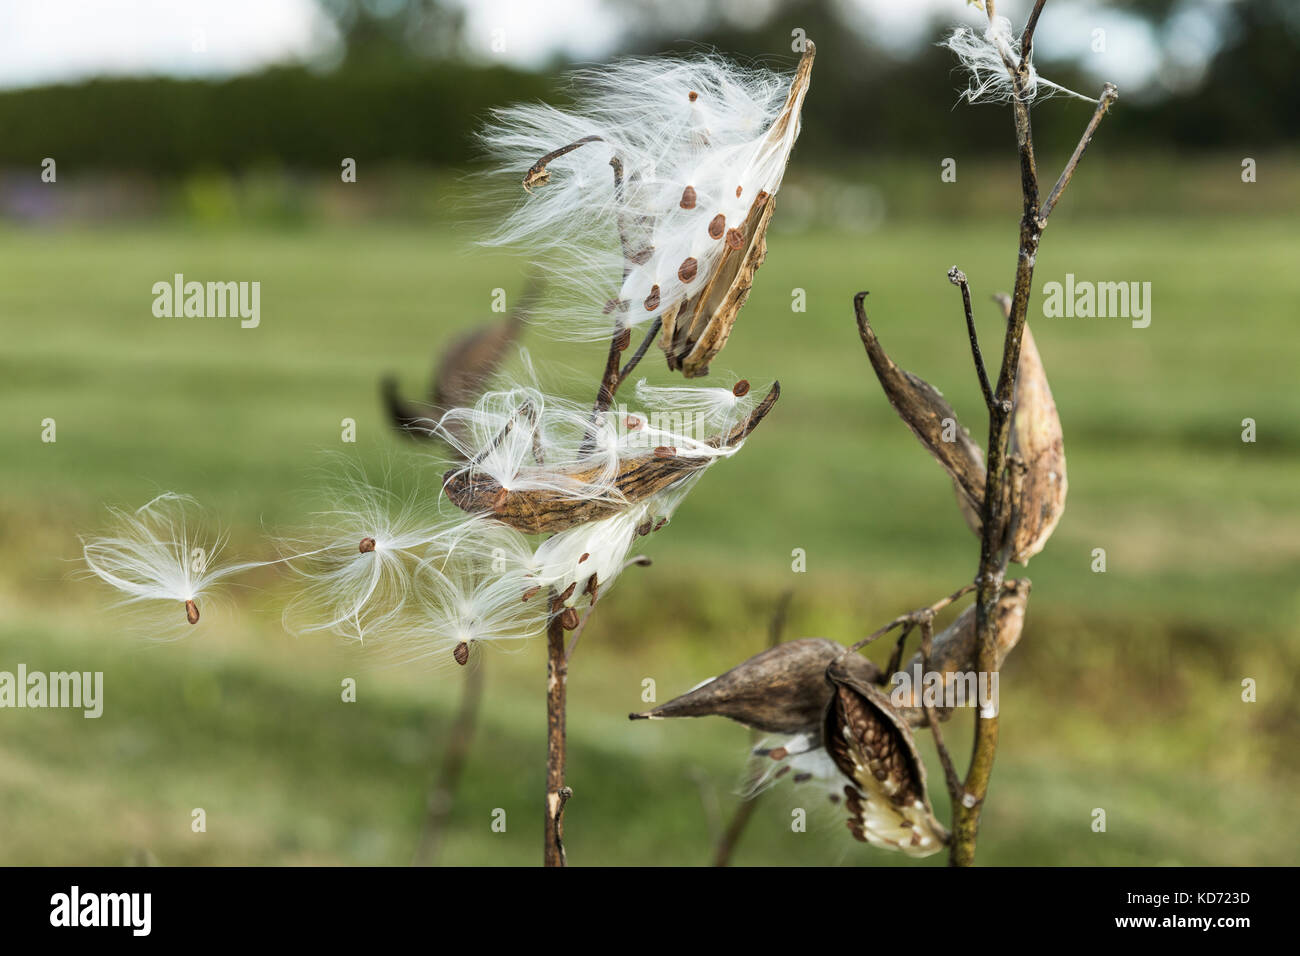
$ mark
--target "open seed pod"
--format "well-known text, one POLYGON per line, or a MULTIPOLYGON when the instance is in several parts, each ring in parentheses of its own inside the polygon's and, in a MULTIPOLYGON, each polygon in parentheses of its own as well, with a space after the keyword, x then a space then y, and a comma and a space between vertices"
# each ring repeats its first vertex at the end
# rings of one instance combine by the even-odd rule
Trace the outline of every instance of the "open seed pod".
POLYGON ((863 307, 864 292, 855 299, 859 333, 873 368, 891 405, 922 444, 941 465, 952 479, 962 511, 968 523, 978 533, 986 476, 983 454, 966 429, 960 425, 955 412, 939 391, 917 376, 900 368, 889 358, 871 327, 863 307), (945 440, 945 433, 951 435, 952 441, 945 440))
MULTIPOLYGON (((975 701, 975 689, 969 686, 969 676, 977 672, 976 609, 973 605, 966 609, 943 631, 934 637, 931 650, 931 672, 943 675, 944 700, 951 699, 949 693, 959 681, 968 681, 962 692, 966 701, 975 701)), ((996 627, 997 664, 1000 669, 1008 654, 1016 645, 1021 637, 1031 582, 1027 579, 1007 581, 998 603, 996 627)), ((923 655, 918 651, 903 669, 911 676, 907 688, 888 686, 886 690, 900 715, 912 728, 929 724, 922 703, 924 690, 923 655)), ((954 708, 935 705, 933 710, 941 722, 951 718, 954 708)))
MULTIPOLYGON (((510 491, 495 480, 471 467, 455 468, 444 475, 444 490, 453 504, 470 514, 489 514, 519 531, 530 534, 560 532, 581 523, 610 516, 671 487, 717 460, 712 456, 679 454, 675 449, 663 447, 644 454, 629 456, 620 462, 608 495, 597 497, 577 497, 564 493, 566 483, 574 487, 590 487, 605 471, 604 464, 560 466, 543 471, 540 466, 533 470, 550 478, 546 487, 510 491)), ((779 381, 745 419, 729 431, 705 442, 713 448, 733 448, 745 439, 767 414, 780 395, 779 381)))
MULTIPOLYGON (((772 647, 686 693, 646 712, 629 715, 630 719, 659 719, 679 717, 723 716, 760 731, 787 734, 818 734, 833 689, 825 677, 828 664, 846 654, 844 646, 824 638, 802 638, 772 647)), ((854 654, 845 659, 845 667, 868 684, 878 680, 878 669, 866 658, 854 654)))
MULTIPOLYGON (((701 206, 699 228, 721 252, 705 260, 693 255, 682 262, 677 273, 688 289, 682 300, 662 304, 662 332, 660 342, 670 369, 681 370, 686 378, 706 376, 710 362, 723 348, 752 286, 754 275, 766 256, 766 236, 784 167, 799 132, 802 105, 810 83, 815 46, 809 41, 794 74, 784 107, 737 178, 749 182, 751 169, 757 173, 748 187, 754 197, 742 222, 729 222, 721 212, 709 218, 710 210, 701 206), (697 271, 702 261, 711 263, 711 271, 702 277, 697 271)), ((696 209, 696 191, 687 185, 681 201, 681 209, 696 209)), ((661 308, 656 291, 644 304, 647 309, 661 308)), ((735 187, 738 200, 742 195, 742 186, 735 187)))
POLYGON ((1033 335, 1026 324, 1023 335, 1016 391, 1011 451, 1022 459, 1026 468, 1020 495, 1012 516, 1011 560, 1023 564, 1043 549, 1063 514, 1068 485, 1063 444, 1063 429, 1033 335))
POLYGON ((924 857, 940 851, 948 840, 948 833, 934 815, 928 796, 925 768, 908 725, 894 709, 886 696, 871 682, 860 679, 845 666, 857 655, 848 655, 828 667, 827 676, 833 686, 833 694, 823 721, 823 745, 838 768, 852 783, 844 786, 845 804, 849 814, 848 826, 855 838, 879 847, 899 850, 911 856, 924 857))

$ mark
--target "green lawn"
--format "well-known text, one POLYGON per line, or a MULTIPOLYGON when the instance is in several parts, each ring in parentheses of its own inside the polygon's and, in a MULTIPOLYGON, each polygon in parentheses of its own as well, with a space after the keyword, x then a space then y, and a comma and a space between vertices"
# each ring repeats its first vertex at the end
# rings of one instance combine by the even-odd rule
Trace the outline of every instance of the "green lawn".
MULTIPOLYGON (((104 670, 107 701, 99 721, 62 711, 0 711, 0 863, 407 863, 414 847, 427 791, 458 696, 459 672, 366 670, 350 648, 285 635, 279 622, 288 582, 265 570, 181 643, 150 647, 131 637, 101 584, 77 580, 78 535, 103 526, 105 504, 136 507, 163 489, 191 493, 230 524, 233 547, 251 559, 270 556, 265 533, 289 530, 327 502, 319 481, 337 452, 404 473, 423 468, 422 452, 390 434, 378 409, 376 380, 391 369, 416 393, 438 344, 487 316, 493 289, 520 287, 517 261, 470 250, 452 229, 392 224, 295 228, 154 226, 0 230, 4 389, 0 389, 0 670, 104 670), (179 271, 188 278, 260 280, 262 326, 244 331, 235 320, 154 318, 150 286, 179 271), (358 703, 340 701, 340 680, 359 678, 358 703), (358 421, 357 445, 340 443, 342 418, 358 421), (192 808, 206 809, 207 833, 190 832, 192 808), (57 443, 39 440, 44 418, 57 420, 57 443)), ((1144 330, 1117 319, 1032 319, 1066 430, 1070 504, 1051 544, 1027 571, 1035 583, 1026 632, 1003 681, 1002 744, 979 849, 985 863, 1296 863, 1300 645, 1300 394, 1297 390, 1300 233, 1284 217, 1098 221, 1060 210, 1043 242, 1035 285, 1065 278, 1152 282, 1153 322, 1144 330), (1258 680, 1259 702, 1240 702, 1242 678, 1258 680), (1240 441, 1244 417, 1257 420, 1258 443, 1240 441), (1091 572, 1093 548, 1106 549, 1107 573, 1091 572), (1107 833, 1089 829, 1096 807, 1108 811, 1107 833)), ((629 573, 602 604, 571 667, 569 852, 573 863, 704 863, 743 774, 748 731, 723 722, 628 723, 648 676, 663 700, 761 648, 776 595, 794 589, 789 633, 850 640, 970 579, 978 552, 945 479, 886 405, 855 336, 850 298, 864 287, 876 331, 897 362, 940 387, 982 442, 983 422, 957 295, 944 274, 956 262, 972 279, 986 351, 996 354, 998 315, 986 295, 1011 285, 1015 222, 890 223, 868 234, 773 233, 768 260, 715 373, 783 382, 783 400, 739 456, 716 466, 648 549, 655 566, 629 573), (806 549, 808 572, 791 573, 791 549, 806 549), (791 312, 792 289, 806 290, 807 312, 791 312)), ((536 642, 517 654, 489 654, 484 713, 442 858, 446 863, 535 863, 540 855, 545 650, 536 642), (493 809, 507 811, 506 833, 491 831, 493 809)), ((738 854, 738 863, 896 864, 902 861, 851 841, 836 811, 817 809, 806 833, 791 833, 790 814, 806 797, 789 785, 766 795, 738 854)), ((533 339, 536 356, 564 366, 554 385, 582 398, 604 350, 533 339)), ((962 760, 970 726, 959 718, 947 735, 962 760)), ((656 381, 670 381, 656 351, 642 367, 656 381)))

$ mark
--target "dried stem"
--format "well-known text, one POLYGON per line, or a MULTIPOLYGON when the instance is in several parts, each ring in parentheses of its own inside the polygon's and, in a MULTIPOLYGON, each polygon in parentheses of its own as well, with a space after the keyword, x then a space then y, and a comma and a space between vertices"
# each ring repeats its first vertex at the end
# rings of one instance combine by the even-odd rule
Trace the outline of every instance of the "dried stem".
POLYGON ((961 270, 954 266, 948 273, 949 280, 960 288, 968 333, 973 357, 982 392, 987 406, 993 403, 992 388, 988 378, 979 343, 973 316, 973 311, 967 278, 961 270))
POLYGON ((552 611, 547 630, 548 651, 547 688, 547 774, 544 833, 544 865, 548 867, 562 867, 567 864, 563 842, 563 813, 565 804, 573 792, 565 786, 566 752, 566 710, 567 664, 565 653, 565 635, 561 615, 554 611, 558 596, 553 589, 549 594, 552 611))
POLYGON ((428 798, 425 824, 421 839, 413 860, 414 866, 429 866, 436 862, 441 847, 446 821, 450 814, 475 732, 482 694, 484 668, 481 660, 466 673, 457 716, 447 735, 447 743, 437 781, 428 798))
MULTIPOLYGON (((995 391, 987 403, 990 422, 976 607, 977 671, 992 676, 997 670, 997 604, 1002 588, 1009 557, 1003 540, 1010 523, 1011 496, 1007 494, 1009 441, 1012 423, 1013 399, 1038 247, 1048 215, 1069 181, 1103 114, 1116 97, 1115 87, 1105 84, 1097 109, 1046 206, 1039 207, 1039 188, 1026 88, 1034 33, 1045 0, 1037 0, 1021 37, 1021 62, 1009 71, 1015 93, 1012 104, 1020 163, 1023 204, 1016 275, 1000 370, 995 391)), ((960 800, 954 803, 950 865, 971 865, 974 861, 980 815, 988 788, 998 740, 998 716, 979 713, 976 719, 972 755, 960 800)))
MULTIPOLYGON (((762 792, 754 792, 739 804, 728 826, 717 843, 713 864, 716 868, 729 866, 732 855, 756 808, 762 792)), ((779 644, 784 630, 790 602, 793 595, 793 591, 786 591, 781 596, 770 620, 768 648, 773 648, 779 644)), ((759 736, 756 732, 750 735, 755 744, 759 736)), ((757 783, 757 776, 751 783, 757 783)))

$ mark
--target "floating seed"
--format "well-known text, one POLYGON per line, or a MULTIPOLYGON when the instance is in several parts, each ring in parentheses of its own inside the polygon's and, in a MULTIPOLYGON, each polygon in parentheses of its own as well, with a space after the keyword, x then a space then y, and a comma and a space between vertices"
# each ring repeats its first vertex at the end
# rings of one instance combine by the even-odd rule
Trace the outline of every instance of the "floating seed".
POLYGON ((750 384, 747 380, 741 379, 733 387, 732 391, 734 396, 739 397, 745 396, 750 390, 750 384))
POLYGON ((789 752, 787 748, 783 747, 779 747, 772 750, 769 755, 771 759, 779 761, 788 756, 789 752))
POLYGON ((559 595, 558 599, 561 604, 568 601, 571 598, 575 591, 577 582, 575 581, 570 584, 563 593, 559 595))
POLYGON ((186 617, 189 624, 193 625, 198 623, 200 615, 196 602, 192 599, 187 599, 185 602, 186 617))
POLYGON ((678 270, 678 277, 683 282, 689 282, 693 280, 697 274, 698 262, 694 257, 689 257, 683 261, 678 270))
POLYGON ((725 216, 719 212, 710 222, 708 228, 708 233, 711 239, 719 239, 723 236, 725 229, 725 216))
POLYGON ((630 344, 631 338, 631 330, 625 327, 618 335, 615 340, 614 345, 617 351, 623 351, 627 349, 630 344))
POLYGON ((541 591, 541 586, 534 586, 527 589, 524 593, 521 600, 525 602, 529 600, 541 591))
POLYGON ((687 185, 683 191, 680 203, 680 208, 689 210, 695 208, 697 200, 697 195, 693 186, 687 185))
POLYGON ((779 778, 790 772, 791 768, 789 765, 785 765, 778 770, 774 776, 774 779, 779 778))
POLYGON ((649 534, 653 530, 651 521, 648 519, 636 528, 636 534, 639 536, 644 536, 649 534))
POLYGON ((742 194, 742 186, 738 185, 735 192, 736 197, 739 198, 742 194))
POLYGON ((792 778, 794 782, 799 783, 806 782, 812 778, 812 774, 808 772, 802 772, 797 774, 792 778))
POLYGON ((365 537, 360 541, 359 548, 359 553, 369 553, 374 551, 377 545, 376 540, 372 537, 365 537))
POLYGON ((660 303, 660 287, 656 284, 652 286, 649 294, 644 301, 644 306, 647 311, 652 311, 658 308, 660 303))
POLYGON ((744 232, 738 228, 732 228, 727 231, 726 236, 727 245, 734 250, 738 250, 742 248, 744 244, 744 232))
POLYGON ((580 557, 578 563, 580 564, 586 561, 590 557, 590 553, 583 553, 580 557))
POLYGON ((657 531, 665 524, 667 523, 668 519, 667 517, 660 517, 654 525, 653 530, 657 531))
POLYGON ((469 656, 469 645, 463 641, 456 645, 453 651, 453 656, 457 664, 463 666, 467 663, 469 656))
POLYGON ((698 98, 698 92, 694 91, 690 91, 688 94, 688 98, 691 102, 695 102, 698 98))

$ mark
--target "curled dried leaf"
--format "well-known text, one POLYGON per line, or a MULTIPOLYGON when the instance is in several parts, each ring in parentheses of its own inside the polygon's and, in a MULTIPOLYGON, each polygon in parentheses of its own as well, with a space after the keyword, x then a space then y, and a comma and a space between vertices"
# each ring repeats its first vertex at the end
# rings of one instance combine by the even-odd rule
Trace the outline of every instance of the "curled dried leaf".
MULTIPOLYGON (((825 675, 828 664, 847 653, 843 645, 823 638, 804 638, 776 645, 682 695, 646 712, 630 715, 630 719, 658 719, 682 717, 723 716, 760 731, 787 734, 818 734, 832 691, 825 675)), ((867 658, 852 654, 845 664, 868 683, 875 683, 879 672, 867 658)))
POLYGON ((986 471, 981 450, 958 420, 955 412, 939 391, 917 376, 900 368, 889 358, 872 329, 863 306, 864 292, 855 297, 855 308, 860 336, 872 365, 889 402, 912 432, 951 477, 964 515, 978 533, 979 515, 982 508, 986 471))
MULTIPOLYGON (((976 610, 973 604, 966 609, 946 629, 935 636, 931 650, 930 672, 943 675, 943 700, 951 700, 950 691, 955 695, 957 682, 967 682, 962 691, 963 699, 975 701, 977 688, 970 687, 968 675, 977 673, 976 610)), ((1007 581, 997 606, 996 623, 996 660, 999 669, 1021 637, 1031 584, 1028 579, 1007 581)), ((889 689, 892 702, 903 719, 912 727, 926 726, 928 722, 922 703, 925 687, 923 658, 918 651, 903 669, 912 677, 906 685, 889 689)), ((954 708, 934 706, 935 713, 941 722, 950 719, 954 708)))
POLYGON ((844 787, 849 829, 857 839, 882 848, 897 849, 911 856, 922 857, 941 851, 949 836, 934 814, 928 797, 925 769, 909 727, 877 686, 848 672, 844 666, 852 655, 829 666, 826 674, 834 689, 823 720, 823 744, 840 772, 853 783, 844 787))
MULTIPOLYGON (((450 501, 469 514, 489 514, 520 531, 529 534, 558 532, 585 522, 610 516, 673 486, 716 460, 702 455, 659 455, 656 450, 621 460, 608 495, 599 497, 577 497, 565 493, 563 487, 589 487, 605 474, 604 464, 579 464, 545 469, 541 466, 521 471, 521 477, 546 475, 546 486, 517 490, 504 489, 495 479, 470 467, 453 469, 445 474, 443 488, 450 501)), ((733 447, 745 439, 767 414, 780 395, 779 381, 745 419, 728 432, 705 442, 715 448, 733 447)))

